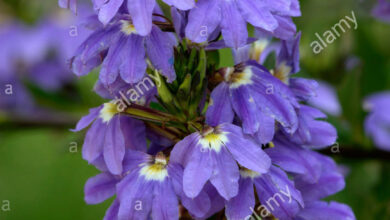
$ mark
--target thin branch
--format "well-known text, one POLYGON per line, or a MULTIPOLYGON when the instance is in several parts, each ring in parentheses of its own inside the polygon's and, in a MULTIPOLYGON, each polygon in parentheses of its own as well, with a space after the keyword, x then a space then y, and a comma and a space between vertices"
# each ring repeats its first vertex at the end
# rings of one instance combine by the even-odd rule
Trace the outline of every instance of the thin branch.
POLYGON ((378 149, 373 149, 367 150, 363 148, 365 147, 354 145, 356 146, 343 145, 337 148, 333 147, 329 148, 319 151, 322 153, 331 156, 343 158, 348 159, 352 159, 359 160, 363 159, 367 160, 371 159, 384 160, 390 160, 390 152, 385 151, 378 149))

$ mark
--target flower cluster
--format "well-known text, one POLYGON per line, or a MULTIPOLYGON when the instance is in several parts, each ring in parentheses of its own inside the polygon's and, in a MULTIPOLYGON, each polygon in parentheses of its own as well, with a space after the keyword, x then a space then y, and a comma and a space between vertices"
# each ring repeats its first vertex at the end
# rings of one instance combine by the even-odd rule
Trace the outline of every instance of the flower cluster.
MULTIPOLYGON (((92 33, 80 46, 70 61, 73 72, 79 76, 87 74, 96 67, 101 66, 94 92, 111 101, 93 109, 79 121, 74 131, 80 131, 90 126, 86 134, 82 152, 83 158, 100 170, 100 174, 89 179, 85 186, 85 201, 90 204, 99 203, 111 197, 115 198, 104 219, 176 219, 183 218, 206 219, 217 214, 233 220, 250 219, 252 215, 268 218, 310 220, 315 219, 355 219, 352 209, 343 204, 321 200, 343 189, 345 184, 344 179, 333 160, 315 151, 334 144, 337 137, 335 128, 323 120, 327 116, 306 103, 315 96, 318 84, 313 80, 293 76, 299 71, 299 49, 300 33, 296 34, 296 29, 291 17, 300 15, 298 0, 261 1, 257 0, 163 0, 171 9, 169 14, 164 14, 155 0, 109 0, 105 1, 93 1, 99 22, 92 33), (236 64, 230 67, 219 68, 219 47, 232 49, 236 64), (265 63, 272 59, 274 54, 276 58, 275 64, 267 68, 265 63), (248 35, 247 26, 252 26, 256 33, 248 35), (271 37, 280 38, 281 42, 271 41, 271 37)), ((76 9, 76 2, 60 0, 60 6, 76 9)), ((96 25, 97 21, 88 20, 96 25)))

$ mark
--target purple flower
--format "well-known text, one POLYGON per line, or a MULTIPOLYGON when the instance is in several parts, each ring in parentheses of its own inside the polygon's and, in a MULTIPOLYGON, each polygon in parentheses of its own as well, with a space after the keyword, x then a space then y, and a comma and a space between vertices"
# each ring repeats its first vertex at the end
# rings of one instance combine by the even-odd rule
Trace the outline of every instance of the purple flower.
POLYGON ((379 148, 385 150, 390 151, 390 117, 388 111, 390 108, 390 92, 384 92, 377 94, 373 95, 365 99, 364 104, 365 109, 370 112, 365 121, 365 130, 367 135, 373 138, 375 145, 379 148))
POLYGON ((298 104, 289 88, 276 78, 263 67, 256 65, 249 65, 241 64, 233 68, 227 68, 223 74, 224 80, 212 91, 210 104, 206 114, 207 123, 214 126, 223 122, 232 122, 235 112, 241 121, 244 132, 250 134, 255 134, 261 143, 266 143, 272 140, 274 134, 275 126, 274 120, 278 121, 286 130, 293 134, 297 128, 297 117, 295 109, 298 104))
POLYGON ((201 192, 203 187, 209 180, 219 193, 223 197, 227 200, 237 195, 238 191, 239 170, 237 165, 237 161, 242 166, 259 173, 266 173, 270 166, 270 160, 260 147, 251 140, 244 136, 240 127, 230 124, 222 124, 216 127, 209 127, 201 132, 196 132, 188 136, 181 141, 177 143, 171 153, 171 160, 184 165, 183 184, 184 193, 189 197, 194 198, 201 192))
POLYGON ((309 179, 303 175, 297 175, 294 179, 295 185, 297 189, 301 191, 304 201, 314 201, 322 199, 326 197, 334 194, 342 190, 345 186, 345 182, 344 177, 340 172, 336 164, 332 158, 325 156, 315 152, 311 152, 312 156, 316 159, 314 164, 311 166, 314 167, 313 165, 318 166, 316 171, 320 173, 316 181, 309 179))
MULTIPOLYGON (((105 1, 101 0, 92 0, 94 7, 98 14, 99 20, 105 25, 109 23, 115 16, 118 12, 123 3, 127 4, 127 8, 138 34, 142 36, 147 36, 152 30, 152 24, 153 12, 158 6, 155 0, 109 0, 105 1)), ((189 10, 195 6, 194 0, 162 0, 167 4, 175 7, 181 10, 189 10)))
POLYGON ((241 178, 239 181, 239 191, 237 196, 226 202, 226 215, 228 219, 247 219, 246 217, 251 215, 255 208, 255 197, 253 187, 255 185, 258 197, 262 205, 256 210, 259 211, 262 218, 272 215, 279 219, 292 219, 304 205, 301 193, 294 187, 294 183, 290 180, 285 172, 275 166, 272 166, 267 174, 261 174, 244 168, 240 170, 241 178))
POLYGON ((170 83, 175 79, 175 72, 172 64, 173 54, 173 49, 175 42, 169 33, 163 32, 156 26, 153 26, 150 35, 144 37, 138 34, 130 20, 125 16, 120 17, 111 24, 101 28, 92 33, 84 43, 79 47, 71 61, 73 72, 80 76, 87 74, 94 68, 102 63, 99 79, 103 84, 108 85, 113 83, 117 79, 118 75, 127 83, 135 83, 141 80, 145 75, 147 66, 146 61, 146 55, 157 70, 161 71, 163 75, 167 77, 170 83))
POLYGON ((372 9, 372 15, 382 21, 386 22, 390 22, 390 2, 387 0, 378 0, 378 2, 376 6, 372 9))
POLYGON ((73 131, 79 131, 92 124, 87 133, 84 141, 82 153, 84 159, 91 163, 98 159, 101 155, 102 156, 109 171, 113 174, 117 175, 121 174, 123 170, 122 166, 122 162, 127 148, 142 151, 146 151, 145 127, 143 122, 121 114, 120 113, 117 106, 113 103, 106 103, 99 107, 91 109, 89 114, 81 118, 76 127, 73 131))
POLYGON ((316 166, 320 165, 320 167, 316 167, 316 170, 321 172, 319 178, 315 181, 309 180, 301 174, 294 179, 296 187, 301 191, 306 206, 297 214, 296 219, 301 220, 317 219, 324 220, 332 219, 341 220, 347 219, 348 220, 354 220, 356 219, 351 208, 346 205, 331 201, 330 203, 319 200, 321 199, 338 192, 345 187, 345 183, 343 175, 340 173, 336 164, 331 158, 321 155, 315 152, 310 152, 316 159, 312 162, 306 161, 313 165, 315 162, 316 166))
POLYGON ((164 154, 160 153, 153 157, 141 152, 132 151, 128 155, 125 161, 124 166, 127 171, 124 178, 116 185, 117 193, 117 198, 119 205, 117 209, 117 219, 121 220, 128 219, 148 219, 149 215, 154 219, 179 219, 179 198, 183 205, 195 216, 202 216, 210 209, 211 203, 210 199, 206 192, 202 192, 198 197, 191 199, 185 196, 182 190, 183 180, 183 168, 179 165, 168 161, 164 154))
POLYGON ((247 22, 260 29, 271 33, 278 32, 283 32, 282 29, 287 29, 286 26, 292 26, 284 23, 292 23, 283 19, 287 16, 300 16, 299 5, 297 0, 264 1, 256 0, 242 0, 238 1, 234 0, 199 0, 197 3, 195 8, 190 10, 188 24, 186 28, 186 36, 191 40, 198 43, 205 42, 210 34, 217 28, 221 27, 222 34, 227 46, 234 48, 240 47, 246 44, 248 36, 246 21, 247 22))

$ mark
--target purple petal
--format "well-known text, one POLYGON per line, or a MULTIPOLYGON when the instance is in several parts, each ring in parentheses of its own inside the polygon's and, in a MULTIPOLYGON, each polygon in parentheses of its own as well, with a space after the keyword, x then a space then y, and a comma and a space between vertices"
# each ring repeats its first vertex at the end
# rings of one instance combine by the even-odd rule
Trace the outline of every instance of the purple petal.
POLYGON ((169 179, 167 179, 161 183, 156 185, 154 189, 154 194, 152 212, 152 218, 155 219, 174 220, 179 219, 179 206, 177 198, 172 186, 172 185, 169 179))
POLYGON ((167 169, 173 185, 177 195, 180 195, 183 206, 193 215, 200 217, 204 216, 208 211, 210 208, 210 199, 207 194, 203 189, 198 196, 194 198, 188 198, 183 192, 183 168, 178 164, 170 162, 167 169))
POLYGON ((143 152, 132 150, 127 149, 123 161, 123 171, 126 172, 132 171, 139 167, 142 164, 149 162, 151 159, 150 155, 147 154, 143 152))
POLYGON ((91 164, 96 167, 96 168, 102 172, 108 172, 108 169, 104 160, 104 157, 102 152, 94 161, 90 162, 90 164, 91 164))
POLYGON ((234 115, 232 107, 230 103, 229 96, 229 85, 224 82, 222 82, 212 91, 209 105, 206 114, 206 123, 211 126, 216 126, 223 123, 231 123, 233 120, 234 115))
POLYGON ((75 0, 59 0, 58 3, 61 8, 65 8, 70 9, 73 13, 77 14, 77 1, 75 0))
MULTIPOLYGON (((282 41, 282 43, 280 51, 277 58, 277 66, 284 65, 282 64, 289 66, 291 69, 291 73, 296 73, 300 71, 299 61, 300 57, 299 45, 301 37, 301 33, 300 31, 294 39, 293 35, 295 34, 295 29, 290 39, 282 41)), ((288 21, 292 23, 291 17, 288 21)))
POLYGON ((260 124, 259 129, 254 135, 255 139, 261 144, 266 144, 272 141, 274 137, 275 133, 275 122, 274 118, 271 117, 264 114, 259 114, 259 118, 258 116, 259 122, 260 124))
POLYGON ((119 67, 121 76, 124 81, 128 83, 137 83, 145 76, 146 70, 147 65, 145 59, 145 55, 144 42, 142 37, 134 34, 129 35, 131 36, 126 37, 127 39, 125 45, 121 49, 123 50, 122 57, 122 62, 119 67))
POLYGON ((346 205, 332 201, 329 203, 321 201, 315 201, 317 202, 306 203, 304 209, 298 213, 298 220, 310 220, 314 219, 319 220, 354 220, 356 219, 353 212, 350 207, 346 205))
POLYGON ((170 37, 168 33, 163 32, 157 27, 153 27, 150 35, 146 37, 147 54, 153 65, 157 70, 161 71, 164 76, 169 80, 166 81, 170 82, 174 81, 176 77, 175 71, 173 67, 174 58, 173 56, 174 52, 173 51, 174 45, 170 41, 170 37))
POLYGON ((212 156, 213 160, 213 171, 211 176, 210 181, 215 187, 221 196, 227 200, 237 195, 238 191, 239 170, 237 164, 227 150, 223 146, 219 152, 213 150, 210 152, 212 156))
MULTIPOLYGON (((246 44, 248 36, 247 28, 246 23, 240 13, 240 12, 237 8, 236 1, 223 1, 219 4, 221 4, 222 17, 221 24, 221 31, 227 46, 234 48, 238 48, 246 44)), ((245 1, 242 0, 238 2, 245 1)))
POLYGON ((126 148, 139 151, 146 152, 147 147, 146 138, 145 124, 141 121, 127 116, 121 116, 120 114, 120 119, 121 129, 123 133, 123 135, 125 139, 125 144, 126 148))
POLYGON ((194 7, 195 5, 195 1, 193 0, 163 0, 165 3, 171 6, 173 6, 181 10, 188 10, 194 7))
POLYGON ((237 196, 227 201, 226 205, 226 209, 225 213, 228 219, 246 219, 246 217, 251 215, 251 214, 254 209, 255 203, 255 199, 253 187, 253 181, 249 178, 241 178, 239 182, 239 192, 237 196))
MULTIPOLYGON (((225 145, 233 156, 236 161, 241 165, 251 170, 255 171, 259 173, 267 173, 271 165, 271 160, 265 152, 260 148, 262 147, 258 145, 252 140, 243 136, 242 132, 238 133, 232 133, 228 134, 228 141, 225 145)), ((224 124, 223 126, 236 127, 238 126, 224 124)))
POLYGON ((267 5, 267 6, 271 11, 276 12, 284 12, 290 10, 291 0, 264 0, 263 3, 263 5, 267 5))
POLYGON ((77 124, 75 129, 71 129, 71 131, 76 132, 80 131, 87 127, 90 124, 97 118, 102 107, 103 106, 98 106, 100 107, 93 108, 89 110, 89 114, 85 116, 82 117, 77 124))
POLYGON ((105 1, 103 5, 102 3, 98 9, 98 17, 101 22, 105 25, 108 24, 117 13, 119 9, 123 2, 123 0, 107 0, 109 1, 105 1))
POLYGON ((90 163, 94 161, 96 159, 102 154, 105 138, 107 128, 105 124, 102 123, 101 119, 97 119, 94 123, 93 122, 85 137, 82 152, 82 157, 90 163))
POLYGON ((340 115, 342 111, 338 98, 337 94, 334 88, 330 85, 326 83, 322 82, 318 82, 319 84, 317 91, 317 96, 312 98, 308 102, 309 104, 322 110, 327 113, 335 116, 339 116, 340 115))
POLYGON ((111 205, 107 210, 105 214, 105 216, 103 220, 117 220, 118 218, 119 204, 118 200, 116 198, 113 203, 111 205))
POLYGON ((200 218, 202 219, 207 219, 223 209, 225 205, 225 200, 220 196, 218 192, 215 188, 211 183, 207 183, 204 188, 204 191, 208 194, 208 198, 209 196, 211 202, 211 206, 209 210, 205 215, 200 218))
POLYGON ((306 101, 316 96, 316 91, 318 87, 318 83, 314 80, 307 79, 301 78, 295 77, 297 78, 290 78, 289 82, 289 86, 292 91, 298 99, 303 100, 301 101, 306 101))
POLYGON ((99 80, 106 86, 111 84, 115 82, 119 73, 119 67, 122 62, 121 57, 122 52, 126 42, 126 38, 122 35, 115 44, 111 46, 105 59, 102 65, 101 70, 99 76, 99 80))
POLYGON ((155 0, 127 0, 127 4, 129 12, 136 30, 139 35, 144 36, 148 35, 151 31, 152 27, 152 18, 153 10, 156 4, 155 0))
POLYGON ((152 208, 154 181, 147 181, 143 178, 138 176, 139 170, 136 170, 125 177, 121 182, 117 184, 117 198, 119 201, 120 205, 118 213, 118 219, 120 220, 143 219, 147 219, 152 208))
POLYGON ((184 166, 186 166, 190 159, 193 151, 197 151, 199 149, 196 149, 196 145, 199 141, 200 135, 196 133, 195 133, 185 137, 184 139, 180 141, 176 144, 171 152, 170 156, 170 160, 173 162, 178 163, 184 166))
POLYGON ((116 38, 117 27, 111 27, 109 28, 103 28, 96 31, 89 36, 78 48, 75 53, 75 56, 70 60, 73 73, 74 72, 78 76, 86 75, 96 67, 101 64, 105 56, 106 52, 109 47, 116 38))
POLYGON ((108 124, 106 135, 104 143, 104 158, 106 163, 109 170, 112 174, 120 175, 122 172, 122 163, 125 153, 125 142, 121 128, 119 115, 116 116, 114 116, 108 124))
POLYGON ((293 133, 297 129, 298 123, 298 119, 294 108, 297 103, 291 91, 280 81, 268 73, 255 70, 256 76, 252 78, 255 82, 251 87, 251 91, 257 93, 253 96, 256 103, 262 103, 261 108, 263 112, 272 117, 276 119, 289 133, 293 133))
POLYGON ((336 142, 337 136, 337 130, 330 124, 328 122, 320 121, 313 120, 309 125, 310 135, 311 133, 311 139, 309 143, 310 147, 314 149, 322 149, 326 147, 330 146, 336 142))
POLYGON ((265 7, 266 5, 259 0, 241 0, 237 2, 243 17, 250 23, 255 27, 259 27, 263 29, 268 31, 272 31, 276 29, 278 25, 278 23, 274 17, 267 8, 270 5, 274 5, 275 3, 273 2, 269 4, 265 7))
POLYGON ((112 175, 108 173, 101 173, 96 176, 89 178, 84 187, 84 192, 85 196, 84 198, 87 204, 97 204, 102 202, 111 197, 115 194, 116 191, 115 186, 117 182, 116 178, 112 175))
POLYGON ((322 172, 320 178, 314 183, 310 183, 306 182, 304 177, 300 176, 295 179, 296 186, 302 193, 303 198, 304 196, 305 201, 312 201, 320 199, 338 192, 345 187, 345 183, 343 175, 339 172, 336 163, 330 158, 319 154, 315 154, 317 160, 321 162, 322 167, 321 170, 322 172))
POLYGON ((258 178, 257 177, 254 181, 259 199, 262 205, 266 206, 269 211, 276 217, 280 219, 291 219, 298 213, 300 209, 303 205, 303 201, 302 197, 300 193, 294 186, 293 182, 288 178, 287 174, 283 171, 276 167, 272 167, 269 174, 264 174, 258 178))
POLYGON ((250 56, 251 45, 246 45, 237 49, 232 49, 234 61, 235 64, 237 64, 248 61, 250 59, 249 54, 250 56))
POLYGON ((237 88, 230 89, 231 104, 239 118, 242 120, 244 133, 253 134, 258 131, 260 125, 258 119, 259 110, 256 105, 254 99, 249 90, 246 86, 241 86, 237 88))
POLYGON ((186 37, 193 41, 197 43, 201 43, 207 41, 209 35, 216 29, 220 22, 221 18, 221 10, 219 6, 220 2, 219 0, 199 0, 194 8, 190 11, 188 19, 189 21, 185 29, 186 37), (208 13, 212 11, 214 13, 208 13))
POLYGON ((294 143, 279 138, 273 142, 276 147, 265 149, 266 153, 271 157, 273 163, 279 166, 286 171, 298 174, 302 174, 302 176, 306 182, 314 183, 318 180, 321 174, 321 164, 315 155, 316 153, 312 151, 302 148, 294 143))
POLYGON ((193 151, 190 159, 185 167, 183 177, 183 188, 185 195, 191 198, 197 197, 205 184, 210 178, 212 174, 213 168, 212 160, 210 151, 206 150, 203 152, 201 152, 201 148, 197 146, 193 151))
POLYGON ((171 14, 175 30, 180 41, 181 40, 185 37, 185 26, 187 23, 187 17, 185 12, 177 10, 176 8, 172 7, 171 8, 171 14))

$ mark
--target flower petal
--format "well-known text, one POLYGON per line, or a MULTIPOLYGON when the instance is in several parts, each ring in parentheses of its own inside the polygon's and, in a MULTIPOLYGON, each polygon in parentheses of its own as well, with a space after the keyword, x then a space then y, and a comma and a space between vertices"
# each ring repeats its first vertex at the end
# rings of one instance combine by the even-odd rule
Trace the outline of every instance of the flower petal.
POLYGON ((238 187, 239 173, 238 166, 232 157, 226 149, 223 146, 219 152, 211 151, 212 158, 213 162, 213 171, 211 176, 210 181, 215 187, 221 196, 227 200, 237 195, 239 186, 238 187))
POLYGON ((151 31, 152 27, 152 18, 153 10, 156 4, 155 0, 127 0, 127 7, 131 16, 134 25, 136 30, 139 35, 144 36, 148 35, 151 31))
POLYGON ((174 46, 171 42, 169 34, 161 31, 158 27, 153 27, 151 33, 146 37, 147 53, 148 56, 153 65, 157 70, 161 71, 164 76, 169 80, 166 81, 170 82, 174 81, 176 77, 175 71, 173 67, 174 61, 173 50, 174 46))
MULTIPOLYGON (((245 45, 247 41, 248 35, 247 27, 246 23, 237 8, 236 1, 225 1, 221 1, 222 20, 221 21, 221 31, 227 46, 234 48, 238 48, 245 45)), ((238 2, 245 1, 242 0, 238 2)))
POLYGON ((241 178, 239 182, 239 192, 237 196, 227 201, 226 206, 226 210, 225 212, 228 219, 233 219, 231 220, 240 219, 247 219, 246 217, 250 216, 252 213, 254 209, 255 203, 255 199, 253 185, 253 181, 249 178, 241 178))
POLYGON ((185 30, 186 37, 193 41, 197 43, 201 43, 207 41, 209 35, 216 29, 220 22, 221 18, 221 10, 219 6, 220 2, 219 0, 199 0, 196 5, 196 7, 191 10, 188 16, 188 23, 185 30))
POLYGON ((199 195, 200 192, 205 184, 210 178, 212 174, 213 167, 210 151, 206 150, 203 152, 201 152, 201 148, 197 146, 193 151, 191 157, 186 166, 184 170, 183 179, 183 188, 185 195, 191 198, 194 198, 199 195))
POLYGON ((125 153, 125 142, 121 128, 119 116, 114 116, 108 124, 106 135, 104 143, 104 159, 107 165, 107 167, 112 174, 120 175, 122 172, 122 163, 125 153))
POLYGON ((98 106, 100 107, 93 108, 89 110, 89 114, 85 116, 82 117, 77 124, 75 129, 71 129, 71 131, 76 132, 80 131, 87 127, 90 124, 97 118, 102 107, 103 106, 98 106))
POLYGON ((152 212, 152 218, 154 219, 175 220, 179 219, 179 206, 178 202, 177 197, 174 191, 170 180, 168 179, 164 179, 166 180, 161 183, 157 184, 154 189, 154 193, 152 212))
POLYGON ((90 163, 91 163, 101 155, 103 151, 106 129, 107 129, 106 125, 102 123, 101 119, 98 119, 93 123, 86 134, 82 150, 82 157, 90 163))
POLYGON ((128 36, 125 44, 122 49, 124 51, 121 55, 121 59, 122 61, 119 67, 121 77, 125 82, 130 83, 137 83, 145 76, 146 72, 147 65, 145 59, 145 55, 144 42, 142 37, 134 34, 128 36))
POLYGON ((233 121, 234 113, 232 107, 230 103, 229 94, 229 85, 224 82, 222 82, 212 91, 210 101, 206 114, 206 123, 211 126, 216 126, 223 123, 230 123, 233 121))
POLYGON ((112 175, 108 173, 102 173, 90 178, 89 178, 84 187, 85 200, 87 204, 97 204, 102 202, 111 197, 115 194, 116 190, 115 186, 117 182, 116 178, 112 175))

